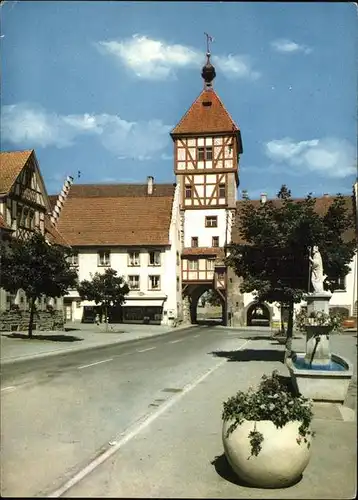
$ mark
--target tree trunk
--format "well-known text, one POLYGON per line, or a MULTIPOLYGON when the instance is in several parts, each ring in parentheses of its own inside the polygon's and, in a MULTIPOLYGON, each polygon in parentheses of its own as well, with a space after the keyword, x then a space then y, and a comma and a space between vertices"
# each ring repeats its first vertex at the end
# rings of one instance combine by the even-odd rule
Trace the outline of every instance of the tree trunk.
POLYGON ((293 327, 293 322, 294 304, 292 300, 289 304, 288 309, 288 316, 287 333, 286 346, 285 353, 284 362, 286 362, 286 360, 292 356, 292 349, 293 327))
POLYGON ((105 308, 105 331, 108 332, 108 307, 106 303, 105 308))
POLYGON ((32 297, 30 299, 30 313, 28 329, 28 335, 30 339, 33 338, 33 323, 35 308, 35 299, 36 298, 32 297))
POLYGON ((280 333, 285 334, 284 316, 283 311, 284 313, 284 307, 283 303, 280 304, 281 320, 281 326, 280 333))

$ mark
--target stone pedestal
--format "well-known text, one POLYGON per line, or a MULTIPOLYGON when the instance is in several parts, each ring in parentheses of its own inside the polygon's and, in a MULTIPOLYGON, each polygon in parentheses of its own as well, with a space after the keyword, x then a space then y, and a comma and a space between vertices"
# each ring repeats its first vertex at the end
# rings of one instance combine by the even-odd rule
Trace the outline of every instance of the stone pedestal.
MULTIPOLYGON (((329 341, 329 334, 331 330, 330 326, 317 325, 313 323, 306 326, 306 345, 305 360, 308 364, 312 362, 312 366, 317 365, 321 365, 321 366, 330 364, 331 359, 331 355, 329 341)), ((329 314, 329 302, 332 295, 328 292, 321 292, 308 294, 305 298, 307 302, 307 314, 309 319, 310 314, 320 312, 327 314, 329 314)))
POLYGON ((307 303, 307 310, 308 316, 313 312, 323 312, 327 314, 329 313, 329 302, 332 294, 328 292, 323 292, 319 293, 312 293, 305 295, 305 299, 307 303))
POLYGON ((330 364, 331 356, 329 340, 329 333, 332 327, 324 326, 306 326, 306 339, 305 362, 310 364, 312 359, 312 365, 320 365, 322 366, 330 364))

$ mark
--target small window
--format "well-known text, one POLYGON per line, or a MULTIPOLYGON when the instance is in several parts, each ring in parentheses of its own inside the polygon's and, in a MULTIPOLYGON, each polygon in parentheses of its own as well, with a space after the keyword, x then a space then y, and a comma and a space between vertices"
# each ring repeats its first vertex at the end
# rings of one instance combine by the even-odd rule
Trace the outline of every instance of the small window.
POLYGON ((140 256, 138 251, 133 251, 135 252, 130 252, 128 255, 128 266, 132 266, 131 267, 140 265, 140 256))
POLYGON ((149 290, 160 290, 160 276, 158 275, 153 275, 149 276, 149 290))
POLYGON ((129 287, 132 290, 138 290, 140 287, 140 279, 139 275, 130 275, 129 277, 128 275, 129 287))
POLYGON ((81 301, 76 301, 76 308, 81 308, 81 301))
POLYGON ((191 247, 193 248, 197 248, 198 246, 198 237, 192 237, 191 240, 191 247))
POLYGON ((16 215, 17 227, 20 227, 22 224, 22 218, 23 206, 18 203, 17 202, 16 211, 16 215))
POLYGON ((198 269, 198 260, 196 259, 189 259, 188 261, 189 271, 197 271, 198 269))
POLYGON ((226 194, 226 191, 225 184, 219 184, 219 198, 225 198, 226 194))
POLYGON ((206 216, 205 219, 205 227, 217 227, 217 216, 206 216))
POLYGON ((187 198, 187 199, 192 197, 192 186, 190 185, 185 185, 185 198, 187 198))
POLYGON ((330 282, 330 283, 334 284, 335 288, 335 291, 345 291, 346 289, 346 277, 344 276, 340 276, 340 277, 328 279, 330 282))
POLYGON ((209 271, 213 271, 215 266, 215 259, 211 258, 209 259, 207 259, 207 270, 209 271))
POLYGON ((24 207, 23 210, 22 218, 22 222, 21 225, 26 228, 30 227, 29 226, 29 209, 26 207, 24 207))
POLYGON ((161 255, 160 251, 153 251, 149 252, 149 265, 152 266, 160 266, 161 262, 161 255))
POLYGON ((213 236, 212 239, 212 247, 219 247, 219 237, 217 236, 213 236))
POLYGON ((35 212, 32 210, 30 210, 29 213, 29 229, 34 229, 35 212))
POLYGON ((98 266, 109 266, 110 264, 110 252, 108 251, 101 251, 99 252, 98 253, 98 266))
POLYGON ((180 256, 178 250, 176 253, 176 265, 179 266, 180 264, 180 256))
POLYGON ((198 161, 202 161, 207 160, 209 161, 212 160, 213 155, 212 154, 212 146, 208 146, 204 147, 198 147, 198 161))
POLYGON ((176 289, 178 293, 180 290, 180 279, 178 276, 176 279, 176 289))
POLYGON ((77 267, 79 265, 78 258, 78 252, 74 252, 74 253, 68 256, 68 262, 69 262, 71 266, 77 267))

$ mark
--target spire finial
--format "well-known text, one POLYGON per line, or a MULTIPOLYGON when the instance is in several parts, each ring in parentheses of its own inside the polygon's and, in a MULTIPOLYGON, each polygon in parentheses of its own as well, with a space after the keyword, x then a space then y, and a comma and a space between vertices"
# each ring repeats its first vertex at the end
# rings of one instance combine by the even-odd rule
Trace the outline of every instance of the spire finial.
POLYGON ((204 34, 206 36, 207 50, 207 54, 208 58, 210 55, 210 51, 209 42, 213 42, 214 40, 214 38, 207 33, 205 31, 204 34))
POLYGON ((202 69, 202 76, 204 80, 204 87, 205 89, 209 89, 212 87, 212 83, 216 75, 215 69, 213 65, 211 64, 210 57, 211 56, 209 42, 213 42, 214 38, 205 32, 206 39, 207 45, 207 50, 206 54, 207 58, 207 62, 206 63, 202 69))

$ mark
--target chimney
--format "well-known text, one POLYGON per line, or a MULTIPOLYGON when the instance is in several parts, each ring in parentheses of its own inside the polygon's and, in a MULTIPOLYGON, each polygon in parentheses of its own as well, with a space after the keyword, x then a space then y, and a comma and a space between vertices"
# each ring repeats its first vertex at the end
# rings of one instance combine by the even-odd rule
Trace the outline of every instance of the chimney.
POLYGON ((328 198, 329 197, 329 193, 325 193, 324 192, 323 197, 328 198))
POLYGON ((60 194, 59 195, 51 215, 50 219, 53 225, 56 225, 61 212, 62 208, 67 197, 71 186, 73 182, 73 177, 69 176, 68 176, 64 183, 63 187, 60 194))
POLYGON ((265 204, 267 200, 267 194, 265 193, 261 193, 260 197, 262 205, 263 204, 265 204))
POLYGON ((152 176, 148 176, 147 179, 147 193, 148 195, 152 195, 153 193, 153 189, 154 177, 152 176))

